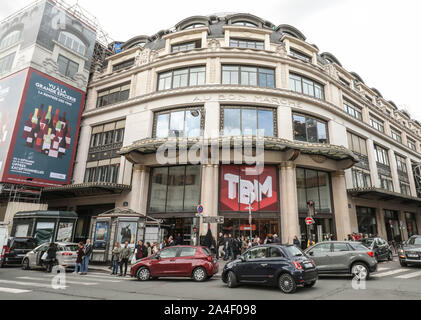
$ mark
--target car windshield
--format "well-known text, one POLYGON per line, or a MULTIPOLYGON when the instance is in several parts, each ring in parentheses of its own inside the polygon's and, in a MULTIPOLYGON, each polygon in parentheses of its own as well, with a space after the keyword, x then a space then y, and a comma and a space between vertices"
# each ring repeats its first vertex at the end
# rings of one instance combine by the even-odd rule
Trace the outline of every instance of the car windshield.
POLYGON ((367 247, 370 247, 374 241, 374 239, 363 239, 362 238, 361 243, 367 247))
POLYGON ((354 250, 359 251, 367 251, 368 248, 362 244, 357 242, 350 242, 349 244, 354 250))
POLYGON ((299 256, 303 256, 303 252, 298 248, 295 246, 289 246, 285 248, 287 249, 287 251, 294 257, 299 256))
POLYGON ((14 244, 14 249, 23 250, 31 250, 35 248, 36 247, 36 243, 33 241, 15 241, 14 244))

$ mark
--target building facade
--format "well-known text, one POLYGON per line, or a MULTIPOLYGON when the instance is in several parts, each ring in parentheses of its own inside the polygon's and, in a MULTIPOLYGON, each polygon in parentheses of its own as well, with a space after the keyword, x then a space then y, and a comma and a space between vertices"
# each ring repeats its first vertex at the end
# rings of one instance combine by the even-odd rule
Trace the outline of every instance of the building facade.
POLYGON ((368 87, 357 73, 346 71, 331 53, 320 53, 316 45, 308 43, 300 31, 289 25, 275 25, 249 13, 188 17, 170 30, 161 31, 151 36, 138 36, 123 43, 121 52, 108 58, 106 67, 94 73, 88 87, 87 100, 82 117, 80 137, 71 185, 44 189, 43 196, 50 209, 73 210, 80 214, 76 237, 82 239, 91 236, 91 217, 111 209, 127 207, 137 212, 162 220, 169 234, 181 233, 188 244, 195 226, 205 235, 209 227, 215 236, 218 231, 248 235, 250 231, 261 236, 277 233, 284 242, 291 242, 295 235, 304 237, 306 233, 305 219, 308 215, 308 201, 313 201, 315 225, 311 231, 316 240, 321 241, 324 235, 333 234, 340 241, 353 232, 377 234, 389 240, 404 240, 421 230, 420 200, 414 170, 421 161, 421 125, 393 103, 384 99, 378 90, 368 87), (207 224, 195 215, 199 204, 203 204, 205 216, 224 216, 224 224, 207 224), (258 150, 264 150, 263 167, 256 166, 252 160, 258 158, 258 150), (251 226, 249 220, 249 209, 252 217, 251 226))

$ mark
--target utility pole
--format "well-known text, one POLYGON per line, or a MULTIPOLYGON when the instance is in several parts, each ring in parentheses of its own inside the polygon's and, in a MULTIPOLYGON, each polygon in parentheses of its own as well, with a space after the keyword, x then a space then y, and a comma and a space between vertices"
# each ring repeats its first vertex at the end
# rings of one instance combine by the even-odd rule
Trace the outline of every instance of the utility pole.
POLYGON ((249 217, 250 233, 250 243, 252 240, 252 215, 251 198, 251 191, 249 194, 249 217))

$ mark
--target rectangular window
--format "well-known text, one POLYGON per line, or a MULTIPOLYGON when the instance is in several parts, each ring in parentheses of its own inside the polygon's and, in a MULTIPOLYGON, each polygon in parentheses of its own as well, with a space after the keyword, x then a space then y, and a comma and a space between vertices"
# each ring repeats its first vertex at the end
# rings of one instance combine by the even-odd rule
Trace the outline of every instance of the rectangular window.
POLYGON ((349 82, 346 80, 340 77, 339 78, 339 82, 340 82, 345 86, 350 87, 350 82, 349 82))
POLYGON ((347 101, 344 101, 344 111, 347 113, 351 116, 361 121, 362 121, 362 115, 361 108, 359 108, 353 105, 347 101))
POLYGON ((309 56, 297 50, 290 48, 290 56, 294 57, 303 61, 310 63, 312 60, 313 59, 309 56))
POLYGON ((132 59, 125 61, 121 63, 117 64, 113 66, 113 72, 115 72, 124 69, 128 68, 134 65, 135 61, 135 59, 132 59))
POLYGON ((295 92, 301 93, 312 96, 319 99, 324 99, 324 86, 321 84, 317 82, 312 80, 296 74, 290 73, 289 79, 290 81, 290 89, 295 92))
POLYGON ((104 125, 98 126, 92 128, 92 132, 90 143, 90 148, 93 148, 114 145, 112 144, 122 143, 124 138, 124 134, 125 128, 121 128, 120 129, 118 125, 116 130, 116 123, 109 123, 104 125))
POLYGON ((294 140, 316 143, 328 143, 327 123, 321 120, 304 115, 298 114, 293 114, 293 126, 294 140))
POLYGON ((400 181, 400 189, 402 194, 409 196, 411 196, 411 194, 410 185, 404 182, 400 181))
POLYGON ((200 48, 201 46, 201 40, 196 40, 198 41, 194 41, 183 43, 172 45, 172 52, 177 52, 188 51, 196 48, 200 48))
POLYGON ((384 123, 382 121, 372 118, 371 117, 370 122, 371 126, 378 131, 384 133, 384 123))
POLYGON ((160 73, 158 76, 158 89, 159 91, 168 89, 185 87, 190 86, 197 86, 205 84, 206 76, 206 67, 202 66, 200 67, 194 67, 174 70, 166 72, 160 73))
POLYGON ((412 150, 416 151, 416 142, 413 140, 407 139, 408 143, 408 147, 412 150))
POLYGON ((262 50, 264 50, 264 41, 253 40, 241 39, 235 39, 231 38, 230 41, 230 47, 247 48, 262 50))
POLYGON ((389 162, 388 151, 385 149, 377 145, 375 145, 375 149, 376 161, 381 164, 388 166, 390 165, 389 162))
POLYGON ((155 114, 155 125, 154 136, 157 138, 180 137, 197 137, 201 136, 201 130, 203 129, 203 125, 204 117, 202 108, 198 107, 199 108, 179 109, 168 111, 160 112, 155 114))
POLYGON ((148 211, 152 213, 188 212, 193 212, 195 211, 200 200, 200 166, 186 165, 188 166, 161 167, 152 169, 151 174, 151 179, 149 209, 148 211))
POLYGON ((240 66, 222 65, 222 84, 227 84, 236 85, 240 84, 246 86, 255 86, 273 88, 275 87, 275 71, 272 69, 256 67, 248 66, 240 66))
POLYGON ((315 209, 316 213, 332 213, 330 178, 329 173, 321 171, 312 170, 301 168, 297 168, 296 172, 297 180, 297 195, 299 212, 307 212, 307 202, 312 200, 315 204, 315 209))
POLYGON ((352 171, 353 184, 354 188, 367 188, 372 186, 370 172, 354 168, 352 171))
POLYGON ((394 129, 391 129, 391 135, 394 140, 400 143, 402 143, 402 139, 401 132, 398 131, 394 129))
POLYGON ((406 160, 405 158, 398 155, 396 155, 397 170, 401 172, 402 173, 407 174, 407 169, 406 160))
POLYGON ((125 83, 123 85, 102 91, 98 92, 97 104, 97 108, 98 108, 113 104, 123 101, 125 101, 129 99, 130 91, 130 83, 125 83))
POLYGON ((356 206, 358 225, 359 232, 365 234, 373 236, 377 234, 378 232, 377 224, 376 209, 374 208, 360 207, 356 206))
POLYGON ((5 73, 10 71, 12 67, 15 55, 15 53, 12 53, 2 58, 0 58, 0 74, 5 73))
POLYGON ((393 181, 391 177, 380 174, 379 173, 380 186, 381 188, 392 192, 394 191, 393 182, 393 181))
POLYGON ((347 132, 348 142, 349 149, 356 153, 361 155, 368 156, 367 149, 366 140, 350 132, 347 132))
POLYGON ((263 130, 263 136, 270 137, 276 136, 275 129, 276 110, 267 108, 241 107, 225 107, 221 109, 221 118, 223 118, 222 129, 225 137, 226 136, 257 135, 257 130, 263 130))
POLYGON ((58 63, 58 69, 60 73, 64 76, 68 77, 73 78, 78 71, 79 67, 79 64, 61 55, 59 55, 57 63, 58 63))
POLYGON ((97 167, 87 168, 85 172, 85 177, 84 181, 85 183, 94 182, 100 182, 117 183, 118 181, 119 172, 120 164, 116 163, 118 164, 113 164, 105 166, 101 166, 97 167))

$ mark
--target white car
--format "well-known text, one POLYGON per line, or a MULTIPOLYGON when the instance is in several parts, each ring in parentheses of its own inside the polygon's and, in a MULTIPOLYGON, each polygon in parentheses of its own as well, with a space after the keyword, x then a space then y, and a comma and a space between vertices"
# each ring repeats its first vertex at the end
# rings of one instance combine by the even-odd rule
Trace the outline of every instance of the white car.
MULTIPOLYGON (((58 242, 54 244, 57 246, 56 260, 56 264, 61 266, 65 268, 74 268, 76 263, 78 244, 74 243, 58 242)), ((42 257, 47 250, 50 244, 46 243, 39 246, 26 254, 22 261, 22 269, 27 270, 34 268, 46 268, 45 263, 42 257)))

